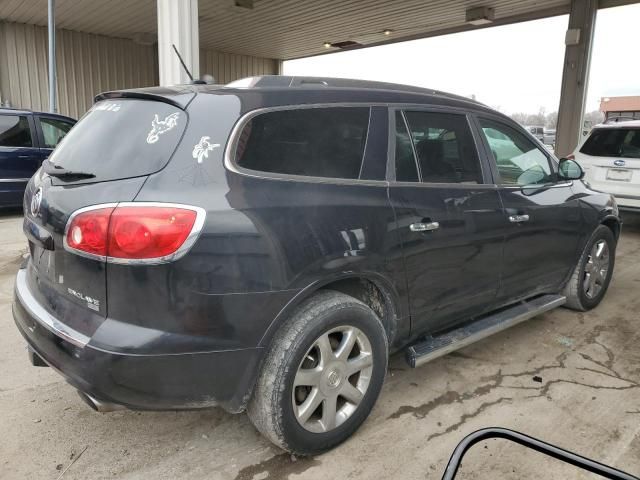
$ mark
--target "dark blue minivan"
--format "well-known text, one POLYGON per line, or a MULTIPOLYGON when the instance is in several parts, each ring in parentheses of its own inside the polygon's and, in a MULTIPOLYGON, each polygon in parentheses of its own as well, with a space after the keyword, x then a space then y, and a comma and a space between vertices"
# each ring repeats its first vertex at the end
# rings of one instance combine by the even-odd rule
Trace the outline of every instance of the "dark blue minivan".
POLYGON ((12 207, 22 205, 23 195, 28 181, 55 147, 77 121, 62 115, 21 110, 0 108, 0 207, 12 207))

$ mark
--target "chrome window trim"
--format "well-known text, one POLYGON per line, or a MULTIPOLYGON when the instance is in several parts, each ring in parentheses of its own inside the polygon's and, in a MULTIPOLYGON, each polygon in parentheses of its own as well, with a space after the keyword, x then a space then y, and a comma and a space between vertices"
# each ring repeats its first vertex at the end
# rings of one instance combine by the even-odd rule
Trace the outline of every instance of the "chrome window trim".
POLYGON ((196 242, 203 228, 206 217, 206 212, 203 208, 195 206, 175 203, 157 202, 121 202, 117 203, 108 203, 89 206, 74 211, 67 221, 64 232, 63 241, 64 249, 72 253, 88 258, 108 263, 126 265, 155 265, 167 263, 174 261, 184 256, 196 242), (119 207, 169 207, 190 210, 196 212, 196 219, 190 233, 180 247, 173 253, 165 256, 159 257, 140 259, 127 259, 118 257, 104 256, 87 253, 69 246, 67 242, 67 236, 68 230, 73 220, 78 214, 94 210, 106 208, 117 208, 119 207))
POLYGON ((20 269, 16 277, 16 283, 15 292, 21 305, 35 321, 57 336, 79 347, 83 348, 90 342, 90 337, 83 334, 62 323, 42 307, 35 298, 29 289, 27 281, 27 269, 20 269))
MULTIPOLYGON (((322 177, 285 174, 248 169, 238 166, 235 161, 238 140, 241 132, 251 119, 259 115, 276 111, 297 110, 301 109, 354 107, 365 108, 369 110, 369 120, 367 124, 367 140, 369 135, 371 116, 371 108, 377 106, 388 107, 387 103, 363 102, 343 102, 339 103, 295 104, 259 108, 243 114, 234 125, 226 145, 224 155, 224 167, 234 173, 249 177, 261 179, 265 178, 284 181, 327 184, 350 185, 387 186, 388 182, 384 180, 350 179, 335 177, 322 177)), ((366 148, 366 143, 363 152, 361 170, 364 164, 366 148)))
POLYGON ((27 182, 31 179, 29 178, 0 178, 0 183, 4 183, 23 182, 27 182))
POLYGON ((503 184, 499 184, 498 186, 503 189, 515 190, 530 189, 539 189, 558 188, 562 188, 569 187, 573 186, 573 180, 560 183, 548 184, 531 184, 525 185, 503 184))
POLYGON ((433 183, 411 182, 400 182, 394 181, 389 183, 391 187, 407 187, 432 188, 461 189, 496 190, 501 186, 495 184, 481 183, 483 184, 473 183, 433 183))

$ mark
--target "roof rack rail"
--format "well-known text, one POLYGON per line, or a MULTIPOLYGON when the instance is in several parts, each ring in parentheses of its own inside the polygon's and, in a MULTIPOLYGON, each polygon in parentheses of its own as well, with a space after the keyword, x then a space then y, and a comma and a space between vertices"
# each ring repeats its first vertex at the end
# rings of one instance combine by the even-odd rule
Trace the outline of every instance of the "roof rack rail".
POLYGON ((477 104, 482 104, 475 100, 462 96, 427 88, 413 86, 386 82, 328 77, 298 76, 267 75, 263 76, 248 77, 233 81, 224 86, 228 88, 293 88, 316 87, 339 88, 366 89, 389 90, 402 92, 441 96, 447 97, 477 104))

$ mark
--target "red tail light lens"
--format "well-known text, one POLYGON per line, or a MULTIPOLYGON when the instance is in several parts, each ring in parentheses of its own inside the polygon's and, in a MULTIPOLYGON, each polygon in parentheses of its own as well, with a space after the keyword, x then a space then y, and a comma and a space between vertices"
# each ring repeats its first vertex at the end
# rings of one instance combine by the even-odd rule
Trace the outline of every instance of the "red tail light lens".
POLYGON ((103 256, 107 256, 107 239, 109 220, 114 207, 108 207, 82 212, 74 216, 66 232, 66 246, 72 249, 92 255, 103 256))
POLYGON ((116 209, 111 216, 108 255, 115 258, 132 259, 143 259, 163 257, 175 253, 188 237, 195 223, 197 211, 171 207, 125 207, 116 209))
POLYGON ((107 261, 125 263, 131 261, 146 262, 171 260, 192 234, 200 229, 204 218, 204 211, 191 207, 136 204, 121 204, 116 207, 97 208, 82 212, 72 217, 66 231, 65 239, 67 248, 84 255, 106 257, 107 261))

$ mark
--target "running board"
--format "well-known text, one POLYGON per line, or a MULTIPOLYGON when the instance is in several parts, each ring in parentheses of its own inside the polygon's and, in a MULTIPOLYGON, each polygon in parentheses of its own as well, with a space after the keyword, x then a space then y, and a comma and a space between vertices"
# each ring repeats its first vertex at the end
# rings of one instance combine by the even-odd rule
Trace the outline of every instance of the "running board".
POLYGON ((441 335, 428 337, 423 341, 406 348, 406 360, 410 367, 415 368, 423 364, 469 345, 496 333, 518 324, 542 313, 563 305, 566 301, 566 297, 559 295, 545 295, 511 306, 441 335))

